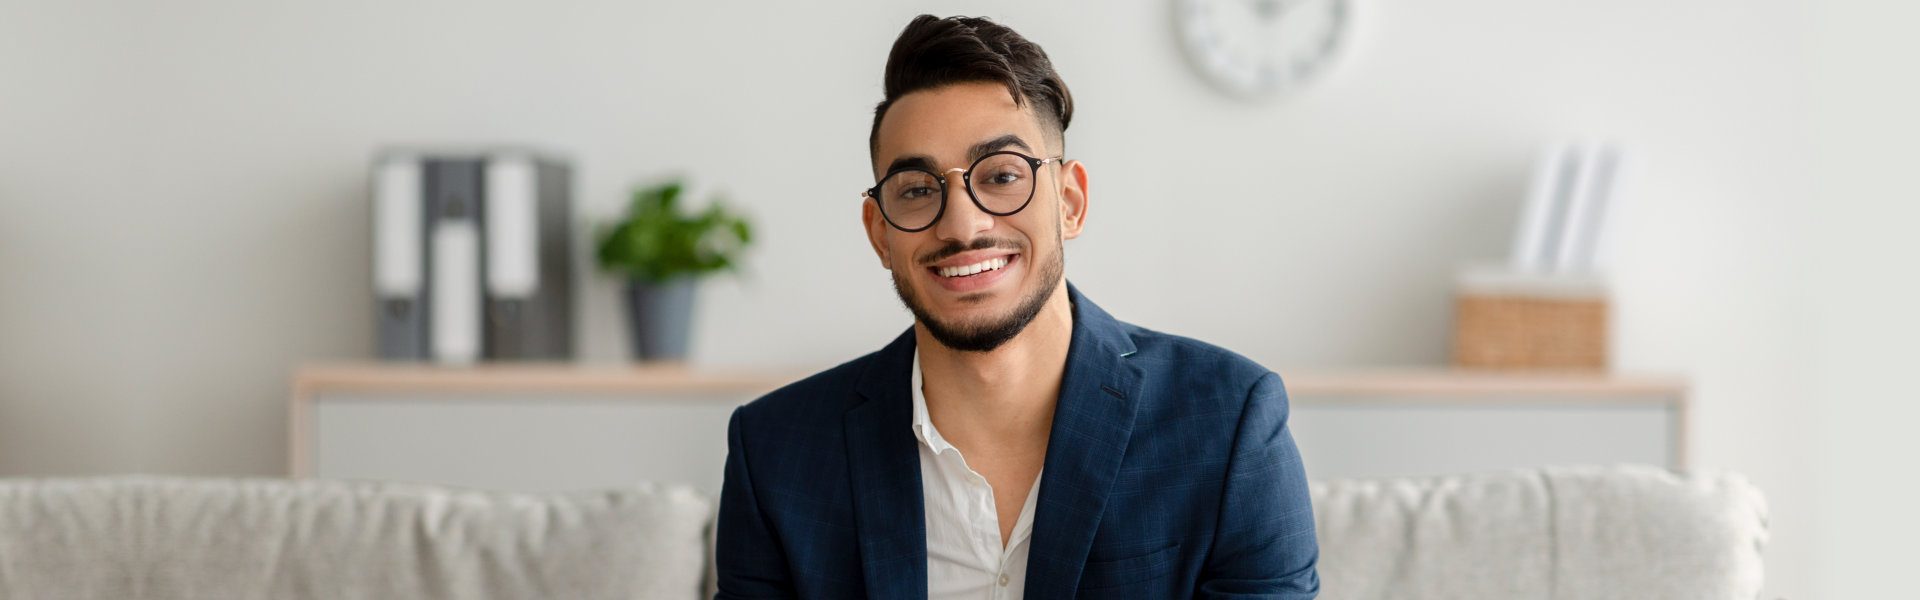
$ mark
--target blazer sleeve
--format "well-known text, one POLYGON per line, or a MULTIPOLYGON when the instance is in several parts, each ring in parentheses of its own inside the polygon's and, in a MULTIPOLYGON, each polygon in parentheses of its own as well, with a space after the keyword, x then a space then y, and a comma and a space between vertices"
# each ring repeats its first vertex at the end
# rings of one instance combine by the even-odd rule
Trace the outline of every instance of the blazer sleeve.
POLYGON ((731 418, 728 430, 728 450, 716 533, 715 560, 718 578, 717 600, 736 600, 795 597, 786 558, 758 504, 748 466, 746 447, 743 442, 740 410, 736 409, 731 418))
POLYGON ((1299 454, 1288 429, 1288 401, 1280 376, 1269 371, 1256 381, 1249 392, 1234 437, 1213 545, 1201 574, 1198 598, 1307 600, 1317 596, 1319 585, 1316 567, 1318 552, 1308 484, 1299 454))

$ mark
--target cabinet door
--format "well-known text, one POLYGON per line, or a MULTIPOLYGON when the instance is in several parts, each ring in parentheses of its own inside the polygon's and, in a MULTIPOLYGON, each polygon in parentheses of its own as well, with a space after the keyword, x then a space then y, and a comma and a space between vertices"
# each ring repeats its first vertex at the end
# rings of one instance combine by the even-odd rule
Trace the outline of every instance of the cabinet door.
POLYGON ((1555 399, 1520 399, 1304 398, 1293 402, 1290 428, 1300 448, 1308 476, 1317 478, 1443 475, 1542 465, 1636 463, 1678 467, 1677 418, 1672 403, 1652 399, 1645 401, 1555 399))
POLYGON ((555 491, 606 488, 644 480, 687 483, 715 495, 721 487, 726 449, 726 426, 734 408, 752 398, 704 395, 629 397, 592 396, 546 397, 506 394, 330 393, 316 399, 312 423, 313 457, 312 474, 316 477, 413 481, 515 491, 555 491))

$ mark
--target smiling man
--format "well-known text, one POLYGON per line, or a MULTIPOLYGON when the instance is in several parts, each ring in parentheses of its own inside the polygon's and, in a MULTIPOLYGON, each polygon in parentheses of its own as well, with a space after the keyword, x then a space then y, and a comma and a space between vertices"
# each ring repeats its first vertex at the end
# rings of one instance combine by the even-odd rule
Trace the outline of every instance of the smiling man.
MULTIPOLYGON (((1042 49, 1006 27, 981 19, 920 16, 907 25, 892 49, 869 141, 875 182, 861 197, 863 231, 916 322, 885 348, 776 391, 734 412, 715 549, 720 598, 1312 598, 1318 591, 1317 552, 1307 482, 1287 425, 1287 398, 1278 375, 1228 350, 1118 322, 1064 280, 1064 242, 1083 233, 1090 206, 1089 168, 1063 156, 1074 101, 1042 49)), ((1162 199, 1169 203, 1204 205, 1204 199, 1162 199)))

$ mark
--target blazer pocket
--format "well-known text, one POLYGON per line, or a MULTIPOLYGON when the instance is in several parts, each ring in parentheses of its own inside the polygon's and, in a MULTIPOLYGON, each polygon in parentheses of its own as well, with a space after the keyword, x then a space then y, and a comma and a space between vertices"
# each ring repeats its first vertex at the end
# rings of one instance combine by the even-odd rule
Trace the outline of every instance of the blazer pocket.
POLYGON ((1177 543, 1165 548, 1137 556, 1111 560, 1089 561, 1084 566, 1078 590, 1082 591, 1109 588, 1149 581, 1165 577, 1171 570, 1179 547, 1177 543))

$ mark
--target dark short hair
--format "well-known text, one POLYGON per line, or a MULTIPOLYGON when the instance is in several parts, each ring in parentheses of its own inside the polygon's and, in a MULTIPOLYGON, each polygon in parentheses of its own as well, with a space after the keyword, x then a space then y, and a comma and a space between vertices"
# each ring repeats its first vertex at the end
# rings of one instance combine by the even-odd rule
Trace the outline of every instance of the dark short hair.
POLYGON ((899 35, 890 52, 884 75, 884 99, 876 106, 870 139, 870 154, 877 154, 878 130, 887 111, 896 100, 910 93, 959 83, 982 82, 1005 84, 1018 106, 1031 105, 1046 134, 1063 144, 1064 132, 1072 118, 1073 102, 1069 91, 1042 48, 1007 27, 979 17, 938 17, 922 14, 911 21, 899 35))

